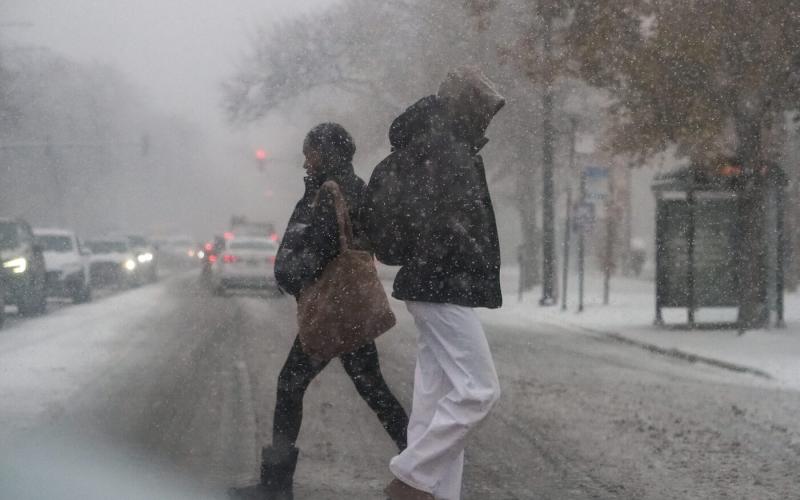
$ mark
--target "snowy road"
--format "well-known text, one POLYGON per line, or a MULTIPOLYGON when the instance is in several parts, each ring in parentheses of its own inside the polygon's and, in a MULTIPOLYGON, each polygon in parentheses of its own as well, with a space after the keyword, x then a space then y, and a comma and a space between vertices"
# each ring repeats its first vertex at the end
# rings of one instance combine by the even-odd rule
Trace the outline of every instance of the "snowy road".
MULTIPOLYGON (((776 389, 768 381, 656 355, 609 340, 542 324, 514 325, 499 310, 483 314, 503 388, 503 398, 487 423, 479 429, 468 451, 465 499, 703 498, 794 498, 800 491, 800 393, 776 389)), ((293 302, 281 297, 215 297, 205 291, 194 275, 181 275, 155 285, 108 297, 88 305, 62 308, 45 317, 16 322, 0 332, 0 450, 8 449, 54 428, 100 439, 176 471, 210 494, 220 496, 225 487, 251 482, 256 476, 258 448, 268 440, 276 378, 294 335, 293 302)), ((389 476, 386 465, 392 454, 392 444, 336 362, 313 383, 306 397, 296 499, 377 499, 389 476)), ((405 405, 410 401, 414 335, 413 325, 401 305, 394 302, 401 324, 379 341, 384 372, 405 405)))

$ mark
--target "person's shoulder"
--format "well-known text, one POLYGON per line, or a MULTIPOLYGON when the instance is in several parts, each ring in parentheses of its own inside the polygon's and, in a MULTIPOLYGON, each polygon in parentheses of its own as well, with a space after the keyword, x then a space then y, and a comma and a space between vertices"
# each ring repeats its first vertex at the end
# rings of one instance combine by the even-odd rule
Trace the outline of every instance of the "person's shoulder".
POLYGON ((354 173, 350 179, 349 178, 348 186, 345 187, 346 190, 352 190, 352 192, 360 196, 366 191, 367 184, 361 177, 354 173))

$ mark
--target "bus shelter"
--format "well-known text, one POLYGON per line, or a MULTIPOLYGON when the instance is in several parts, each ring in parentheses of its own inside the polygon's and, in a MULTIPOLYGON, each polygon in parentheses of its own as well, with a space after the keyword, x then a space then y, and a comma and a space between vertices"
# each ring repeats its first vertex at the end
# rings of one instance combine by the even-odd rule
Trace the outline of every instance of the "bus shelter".
MULTIPOLYGON (((682 308, 687 310, 686 327, 739 328, 737 323, 714 321, 703 324, 696 323, 696 310, 703 308, 739 308, 741 224, 738 200, 741 195, 745 173, 743 168, 732 162, 713 168, 702 165, 687 166, 657 177, 652 186, 656 202, 656 325, 664 325, 662 308, 682 308)), ((784 190, 787 183, 785 173, 775 164, 765 166, 753 175, 763 176, 757 184, 765 205, 763 227, 766 252, 765 278, 767 303, 777 325, 783 325, 784 207, 784 190)))

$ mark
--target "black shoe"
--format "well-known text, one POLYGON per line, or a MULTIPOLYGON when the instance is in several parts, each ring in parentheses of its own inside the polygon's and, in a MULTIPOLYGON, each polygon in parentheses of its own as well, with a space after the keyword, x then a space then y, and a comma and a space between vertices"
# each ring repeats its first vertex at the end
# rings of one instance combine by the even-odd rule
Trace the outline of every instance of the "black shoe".
POLYGON ((278 496, 270 497, 270 500, 292 500, 292 491, 293 477, 295 472, 299 450, 293 446, 287 449, 280 449, 273 447, 262 448, 261 480, 261 485, 265 490, 274 494, 282 493, 289 496, 278 496))

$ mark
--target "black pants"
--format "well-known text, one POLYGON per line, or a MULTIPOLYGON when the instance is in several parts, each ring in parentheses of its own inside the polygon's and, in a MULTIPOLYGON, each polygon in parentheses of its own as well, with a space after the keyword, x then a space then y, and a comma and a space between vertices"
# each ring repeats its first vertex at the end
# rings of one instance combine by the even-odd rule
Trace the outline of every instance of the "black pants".
MULTIPOLYGON (((378 354, 375 343, 370 343, 353 352, 340 356, 343 367, 353 382, 359 394, 376 414, 382 425, 401 451, 406 448, 408 417, 405 411, 388 387, 380 370, 378 354)), ((304 394, 311 381, 327 366, 328 362, 315 361, 303 352, 299 338, 296 338, 278 379, 277 396, 273 425, 273 446, 279 448, 294 446, 298 437, 302 420, 304 394)))

